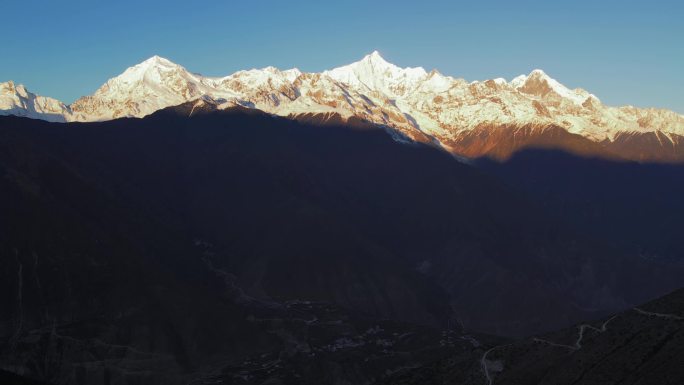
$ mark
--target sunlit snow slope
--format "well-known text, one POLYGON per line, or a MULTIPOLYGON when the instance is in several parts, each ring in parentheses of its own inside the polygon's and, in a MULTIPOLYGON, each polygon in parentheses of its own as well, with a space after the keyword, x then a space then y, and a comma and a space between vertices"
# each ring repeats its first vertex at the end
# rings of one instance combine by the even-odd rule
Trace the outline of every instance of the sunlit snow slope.
POLYGON ((293 118, 314 114, 333 114, 343 120, 352 118, 389 128, 413 140, 434 143, 452 152, 467 156, 494 155, 507 156, 510 149, 536 143, 534 138, 541 136, 554 137, 553 141, 567 141, 562 135, 578 136, 588 141, 573 147, 592 148, 591 143, 601 143, 601 151, 641 160, 661 157, 677 159, 683 157, 679 146, 684 146, 684 116, 668 110, 606 106, 594 95, 582 89, 569 89, 540 70, 516 77, 509 82, 501 78, 471 82, 443 75, 435 70, 428 72, 421 68, 401 68, 387 62, 375 51, 357 62, 320 73, 304 73, 296 69, 282 70, 272 67, 237 72, 226 77, 214 78, 197 75, 166 59, 156 56, 130 68, 120 75, 109 80, 92 95, 83 97, 69 106, 53 99, 34 95, 11 82, 0 84, 0 114, 11 114, 53 121, 99 121, 125 117, 143 117, 163 108, 198 99, 210 100, 224 108, 239 105, 293 118), (522 136, 523 142, 515 143, 522 136))

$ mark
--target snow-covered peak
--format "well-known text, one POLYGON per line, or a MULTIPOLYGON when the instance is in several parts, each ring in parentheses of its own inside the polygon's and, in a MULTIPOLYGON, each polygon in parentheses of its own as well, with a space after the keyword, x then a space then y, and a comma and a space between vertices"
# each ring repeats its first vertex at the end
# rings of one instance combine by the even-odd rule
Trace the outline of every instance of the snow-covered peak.
POLYGON ((169 60, 156 55, 138 64, 128 68, 120 75, 114 78, 120 80, 128 80, 132 81, 139 80, 146 74, 157 72, 179 70, 186 71, 183 67, 170 61, 169 60))
POLYGON ((163 108, 197 98, 204 94, 211 92, 211 88, 205 84, 205 78, 189 72, 185 68, 157 55, 127 69, 121 74, 109 80, 96 91, 94 95, 81 98, 72 105, 75 120, 104 120, 121 117, 132 116, 138 117, 144 116, 163 108))
POLYGON ((548 75, 541 69, 535 69, 528 75, 521 75, 513 79, 510 84, 519 91, 527 94, 543 98, 552 95, 556 95, 577 105, 581 105, 590 97, 599 100, 595 96, 581 89, 571 90, 553 78, 548 75))
POLYGON ((0 82, 0 95, 4 95, 15 94, 16 92, 16 87, 15 83, 11 80, 10 81, 4 82, 0 82))
POLYGON ((542 69, 534 69, 527 75, 522 74, 513 79, 510 84, 515 88, 528 88, 527 93, 534 94, 538 96, 543 96, 543 93, 553 91, 554 84, 558 88, 565 88, 565 87, 546 74, 542 69))
POLYGON ((11 80, 0 84, 0 95, 8 96, 13 95, 20 97, 27 98, 33 95, 27 90, 23 84, 16 84, 11 80))
POLYGON ((264 68, 239 71, 231 75, 221 78, 211 80, 209 83, 218 89, 228 92, 244 93, 249 90, 254 91, 268 92, 270 90, 278 90, 283 91, 287 88, 291 88, 293 84, 302 73, 300 70, 295 68, 284 71, 272 66, 264 68))
POLYGON ((142 65, 153 66, 157 65, 170 66, 176 66, 178 65, 167 59, 158 55, 155 55, 140 63, 142 65))
POLYGON ((396 66, 386 61, 376 49, 373 52, 364 56, 358 63, 366 63, 372 66, 379 68, 397 68, 396 66))
POLYGON ((167 59, 157 55, 155 55, 133 66, 128 68, 124 73, 139 73, 147 71, 152 69, 159 68, 176 68, 181 66, 167 59))
POLYGON ((14 115, 56 122, 65 122, 70 117, 71 113, 70 109, 61 102, 55 99, 36 95, 30 92, 21 84, 16 84, 12 81, 8 81, 0 84, 0 115, 14 115))
POLYGON ((443 75, 435 70, 428 73, 422 68, 400 68, 386 60, 375 50, 356 62, 321 73, 303 73, 297 69, 282 70, 272 67, 236 72, 229 76, 213 78, 194 74, 165 58, 154 56, 132 67, 108 81, 92 95, 81 98, 69 107, 53 99, 33 95, 22 86, 9 82, 0 84, 0 113, 64 121, 95 121, 126 117, 142 117, 164 108, 200 99, 217 101, 221 106, 240 105, 278 115, 292 117, 316 114, 334 114, 346 119, 353 118, 395 129, 408 137, 422 141, 449 143, 462 133, 483 127, 555 126, 596 141, 611 140, 621 132, 660 132, 684 135, 684 118, 674 112, 626 107, 616 108, 605 106, 593 95, 581 89, 569 89, 539 69, 517 77, 509 83, 500 78, 470 83, 462 79, 443 75))
POLYGON ((135 84, 139 82, 152 83, 150 84, 162 83, 170 75, 176 75, 176 77, 193 78, 195 77, 183 67, 169 60, 156 55, 134 66, 128 68, 120 75, 106 82, 109 87, 103 87, 105 92, 114 86, 123 87, 135 84))
POLYGON ((427 77, 427 73, 422 67, 410 68, 412 67, 402 68, 388 62, 380 55, 378 51, 373 51, 372 53, 365 56, 359 61, 324 72, 322 73, 339 82, 373 91, 377 91, 391 94, 400 94, 404 93, 406 89, 415 87, 419 82, 427 77))
POLYGON ((290 82, 292 82, 303 73, 300 70, 296 68, 285 70, 281 70, 276 67, 271 66, 261 69, 255 69, 247 71, 241 71, 238 73, 250 73, 254 75, 263 75, 262 77, 266 78, 275 76, 283 78, 290 82))
POLYGON ((550 77, 541 69, 533 69, 528 76, 529 77, 535 77, 546 78, 550 79, 550 77))

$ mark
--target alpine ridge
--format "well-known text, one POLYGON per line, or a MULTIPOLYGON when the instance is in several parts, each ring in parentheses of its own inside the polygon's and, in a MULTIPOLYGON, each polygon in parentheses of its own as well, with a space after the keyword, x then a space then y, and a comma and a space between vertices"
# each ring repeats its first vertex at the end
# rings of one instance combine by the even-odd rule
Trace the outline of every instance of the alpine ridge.
POLYGON ((0 114, 21 116, 59 122, 81 122, 102 121, 125 117, 142 117, 164 108, 196 100, 208 100, 225 108, 238 105, 293 119, 311 119, 312 115, 336 116, 344 122, 353 119, 388 128, 398 138, 433 144, 455 154, 470 157, 508 158, 518 150, 530 147, 558 148, 579 154, 643 161, 684 161, 684 116, 669 110, 628 106, 614 107, 604 105, 599 98, 583 89, 569 89, 539 69, 507 81, 501 78, 470 82, 420 68, 401 68, 387 61, 376 50, 357 62, 320 73, 304 73, 296 69, 282 70, 272 67, 242 71, 223 77, 204 77, 156 55, 109 80, 92 95, 83 97, 68 106, 54 99, 35 95, 11 82, 0 83, 0 114))

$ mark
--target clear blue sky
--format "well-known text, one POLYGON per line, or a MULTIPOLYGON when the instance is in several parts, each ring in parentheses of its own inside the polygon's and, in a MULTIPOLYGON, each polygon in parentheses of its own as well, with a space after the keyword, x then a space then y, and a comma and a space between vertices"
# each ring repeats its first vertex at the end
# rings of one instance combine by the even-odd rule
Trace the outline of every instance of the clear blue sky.
POLYGON ((58 98, 68 103, 80 96, 91 93, 109 78, 154 54, 166 57, 195 72, 213 76, 226 75, 237 70, 273 65, 282 68, 297 67, 304 71, 319 71, 351 62, 376 49, 389 61, 401 66, 421 66, 468 80, 478 80, 501 76, 507 79, 540 67, 550 75, 570 87, 584 87, 611 105, 628 104, 669 108, 684 114, 684 5, 677 1, 586 0, 544 1, 373 1, 339 0, 329 3, 322 1, 158 1, 154 0, 78 1, 4 1, 0 18, 3 38, 0 61, 0 81, 13 80, 23 83, 33 92, 58 98))

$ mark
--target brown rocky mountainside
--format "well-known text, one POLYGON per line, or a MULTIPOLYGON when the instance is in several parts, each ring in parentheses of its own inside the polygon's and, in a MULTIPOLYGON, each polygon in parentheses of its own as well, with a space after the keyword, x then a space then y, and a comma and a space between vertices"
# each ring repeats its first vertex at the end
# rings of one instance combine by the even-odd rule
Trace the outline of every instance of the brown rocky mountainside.
POLYGON ((190 102, 213 100, 223 109, 241 106, 279 116, 304 120, 309 122, 356 125, 373 125, 388 129, 393 135, 436 146, 459 156, 505 158, 527 148, 561 149, 578 155, 645 162, 684 163, 684 115, 664 109, 604 105, 597 96, 581 88, 570 89, 539 69, 507 81, 501 78, 470 82, 421 68, 401 68, 388 62, 376 51, 356 62, 319 73, 304 73, 297 69, 281 70, 271 67, 241 71, 219 78, 202 76, 166 59, 155 56, 127 69, 101 86, 93 95, 85 96, 68 106, 56 100, 32 94, 23 87, 12 82, 0 83, 0 115, 15 115, 60 122, 87 121, 102 121, 126 117, 144 117, 162 109, 190 102))

